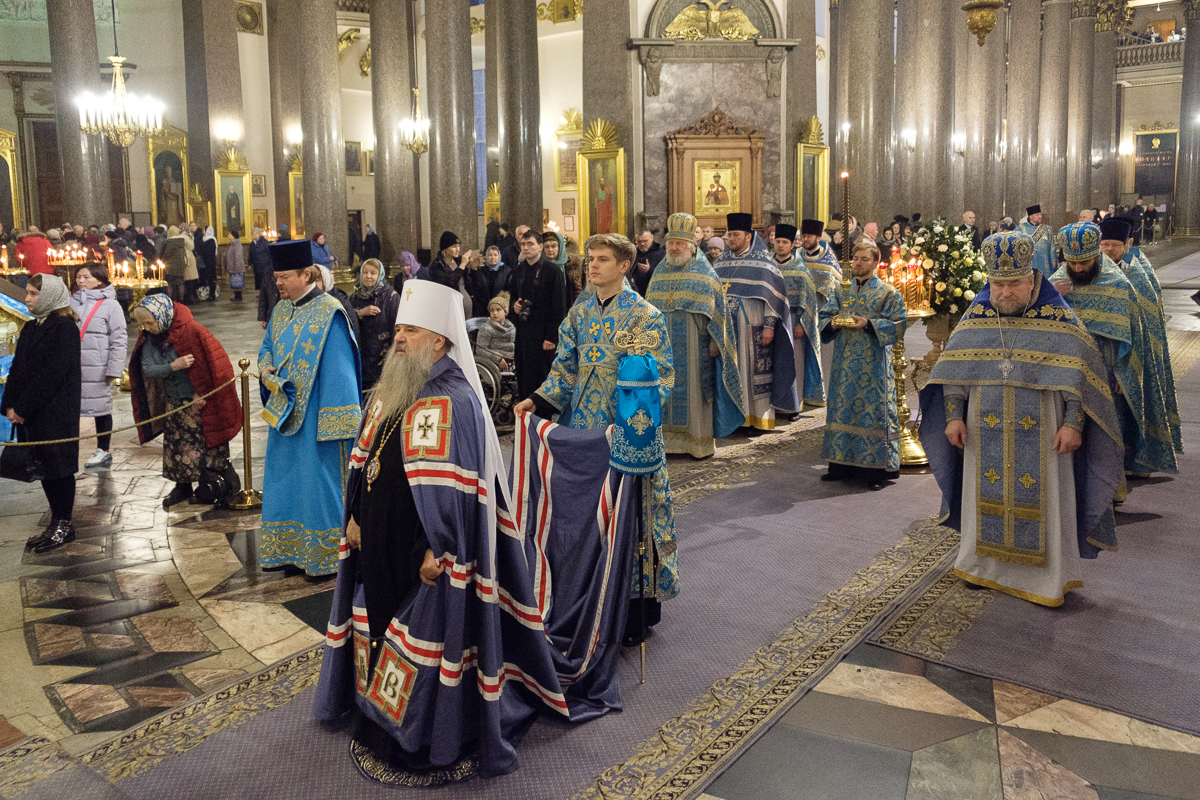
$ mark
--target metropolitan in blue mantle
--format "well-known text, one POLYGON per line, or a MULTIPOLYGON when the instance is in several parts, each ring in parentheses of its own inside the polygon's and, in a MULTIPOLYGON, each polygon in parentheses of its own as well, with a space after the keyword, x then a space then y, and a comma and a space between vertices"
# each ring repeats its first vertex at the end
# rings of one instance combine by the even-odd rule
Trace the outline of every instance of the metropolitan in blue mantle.
POLYGON ((751 228, 751 214, 737 213, 727 215, 726 248, 714 265, 717 276, 726 288, 726 300, 732 322, 744 399, 744 426, 766 430, 775 429, 775 411, 795 414, 801 409, 796 389, 792 325, 786 285, 780 271, 763 240, 751 228))
POLYGON ((343 488, 349 452, 361 420, 361 392, 358 350, 345 309, 336 299, 317 288, 307 240, 270 245, 276 280, 282 299, 274 308, 258 358, 264 418, 269 424, 263 491, 263 508, 259 563, 266 568, 293 566, 315 576, 331 574, 337 570, 343 488))
POLYGON ((698 459, 715 454, 715 437, 726 437, 744 422, 742 386, 738 370, 737 352, 726 307, 724 289, 707 259, 694 245, 692 236, 697 220, 690 214, 676 213, 668 219, 667 254, 657 267, 649 284, 646 299, 665 315, 670 337, 675 375, 675 385, 663 410, 663 436, 667 453, 687 453, 698 459))
POLYGON ((1028 236, 1009 231, 988 237, 981 246, 990 279, 957 326, 921 393, 921 438, 943 496, 944 524, 963 533, 954 573, 972 584, 989 587, 1041 605, 1060 606, 1066 593, 1084 585, 1080 558, 1095 558, 1101 549, 1117 549, 1112 502, 1123 480, 1121 435, 1105 366, 1091 336, 1050 282, 1032 267, 1034 245, 1028 236))

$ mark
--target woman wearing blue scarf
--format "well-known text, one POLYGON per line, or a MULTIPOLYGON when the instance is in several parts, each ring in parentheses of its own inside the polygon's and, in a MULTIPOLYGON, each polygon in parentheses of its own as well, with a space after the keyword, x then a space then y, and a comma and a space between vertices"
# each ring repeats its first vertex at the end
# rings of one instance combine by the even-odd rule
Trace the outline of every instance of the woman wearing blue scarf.
POLYGON ((542 234, 543 246, 543 257, 557 266, 565 273, 565 269, 568 258, 564 238, 560 233, 553 231, 547 231, 542 234))

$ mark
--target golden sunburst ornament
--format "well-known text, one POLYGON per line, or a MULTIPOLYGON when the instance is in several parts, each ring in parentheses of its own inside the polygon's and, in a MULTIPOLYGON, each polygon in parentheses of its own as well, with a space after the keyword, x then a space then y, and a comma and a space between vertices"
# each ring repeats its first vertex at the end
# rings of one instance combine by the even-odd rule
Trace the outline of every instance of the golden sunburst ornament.
POLYGON ((613 124, 606 120, 598 119, 593 121, 583 133, 581 139, 581 151, 590 152, 607 150, 617 147, 617 133, 613 124))
POLYGON ((218 169, 230 171, 244 171, 248 169, 248 162, 244 154, 236 148, 231 147, 220 155, 218 169))

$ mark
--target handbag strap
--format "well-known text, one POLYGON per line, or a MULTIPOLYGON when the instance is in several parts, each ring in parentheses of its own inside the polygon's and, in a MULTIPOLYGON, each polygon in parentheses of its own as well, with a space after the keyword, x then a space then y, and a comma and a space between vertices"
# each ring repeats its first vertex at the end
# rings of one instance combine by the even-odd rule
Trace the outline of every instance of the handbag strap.
POLYGON ((88 315, 80 331, 80 338, 82 342, 89 326, 94 316, 103 302, 104 298, 102 298, 96 302, 88 315))

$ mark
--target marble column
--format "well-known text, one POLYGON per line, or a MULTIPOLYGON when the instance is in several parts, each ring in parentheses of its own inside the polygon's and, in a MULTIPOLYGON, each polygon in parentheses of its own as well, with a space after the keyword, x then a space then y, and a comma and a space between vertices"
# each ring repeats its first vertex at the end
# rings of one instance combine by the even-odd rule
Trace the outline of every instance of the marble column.
POLYGON ((1105 0, 1099 4, 1095 28, 1092 110, 1091 153, 1093 162, 1099 165, 1092 173, 1093 204, 1105 209, 1109 203, 1117 203, 1117 167, 1116 100, 1115 96, 1117 28, 1121 24, 1126 0, 1105 0))
MULTIPOLYGON (((484 0, 485 26, 485 84, 486 148, 486 179, 489 186, 499 181, 499 54, 501 43, 499 32, 501 11, 500 6, 501 0, 484 0)), ((502 218, 508 220, 504 217, 502 208, 502 218)))
POLYGON ((413 78, 410 67, 414 39, 410 20, 411 0, 372 0, 370 7, 372 108, 375 137, 374 165, 375 223, 381 246, 380 260, 387 266, 399 265, 401 251, 407 250, 415 253, 419 246, 419 204, 413 201, 417 196, 415 178, 415 156, 400 140, 401 123, 411 115, 413 78))
POLYGON ((429 171, 433 184, 430 193, 430 240, 435 251, 443 231, 453 231, 461 239, 463 250, 478 249, 478 205, 476 185, 472 60, 470 38, 470 6, 460 0, 427 0, 425 22, 429 117, 430 121, 429 171))
POLYGON ((1096 9, 1096 0, 1072 0, 1069 41, 1069 63, 1070 85, 1067 107, 1067 167, 1066 202, 1069 213, 1078 214, 1080 209, 1093 206, 1092 183, 1092 119, 1096 9))
POLYGON ((300 130, 299 65, 295 45, 299 22, 296 11, 296 0, 266 0, 269 81, 272 125, 272 145, 274 168, 275 211, 273 225, 277 231, 282 223, 288 225, 290 235, 296 234, 291 229, 290 191, 288 174, 295 158, 301 153, 300 143, 292 140, 300 130))
POLYGON ((218 214, 221 204, 215 192, 214 171, 222 154, 232 146, 243 151, 244 126, 239 53, 237 37, 230 35, 230 20, 236 17, 236 0, 191 0, 182 4, 182 12, 187 110, 189 181, 200 185, 203 198, 213 201, 213 213, 218 214))
POLYGON ((847 149, 851 188, 851 211, 862 223, 891 220, 892 214, 892 113, 894 86, 894 63, 893 59, 894 21, 891 4, 872 0, 840 0, 843 6, 842 31, 852 32, 857 46, 848 62, 848 86, 855 90, 848 92, 849 129, 847 149))
POLYGON ((1070 22, 1072 0, 1043 0, 1041 70, 1038 124, 1039 151, 1037 156, 1038 188, 1037 202, 1043 206, 1044 222, 1054 229, 1060 228, 1068 216, 1067 195, 1067 133, 1068 98, 1071 91, 1069 48, 1070 22))
MULTIPOLYGON (((803 210, 797 200, 796 171, 796 145, 806 122, 817 113, 815 45, 807 46, 803 44, 787 55, 785 109, 784 162, 787 166, 784 196, 780 198, 779 207, 785 209, 791 208, 795 211, 797 221, 801 218, 803 210)), ((787 37, 806 43, 814 43, 816 35, 816 9, 813 0, 787 0, 787 37)))
MULTIPOLYGON (((1186 236, 1200 236, 1200 47, 1184 45, 1183 74, 1180 114, 1180 128, 1175 200, 1174 224, 1176 234, 1186 236)), ((1194 31, 1200 30, 1200 0, 1184 0, 1183 5, 1188 26, 1194 31)))
POLYGON ((302 91, 300 108, 303 133, 302 149, 305 223, 306 234, 324 232, 328 246, 339 259, 341 269, 348 269, 352 260, 348 251, 348 232, 345 169, 345 151, 343 138, 339 73, 336 5, 325 0, 297 0, 300 19, 297 47, 304 57, 299 58, 302 91))
POLYGON ((954 110, 956 26, 962 25, 961 11, 939 0, 900 0, 898 22, 904 32, 898 40, 907 43, 897 55, 897 173, 908 186, 907 194, 903 196, 897 186, 897 210, 909 217, 914 212, 921 212, 923 219, 932 219, 941 214, 950 214, 951 156, 954 110))
MULTIPOLYGON (((498 34, 503 41, 498 71, 501 87, 499 117, 500 202, 503 213, 515 225, 526 224, 537 230, 542 228, 543 208, 542 163, 540 133, 540 99, 537 36, 537 0, 508 0, 500 17, 498 34)), ((619 50, 588 50, 584 52, 607 52, 618 60, 625 54, 619 50)), ((587 9, 590 15, 598 4, 594 4, 587 9)))
POLYGON ((849 121, 848 90, 848 71, 846 63, 849 49, 842 46, 841 38, 843 7, 838 0, 829 0, 829 82, 830 92, 829 107, 833 130, 827 132, 831 148, 830 194, 831 202, 831 215, 841 207, 833 199, 841 197, 840 174, 848 168, 846 140, 844 127, 849 121))
MULTIPOLYGON (((51 74, 56 110, 56 129, 62 176, 65 217, 72 222, 86 225, 115 222, 107 153, 107 139, 103 136, 89 136, 81 132, 76 97, 83 92, 99 93, 106 89, 99 70, 97 35, 92 0, 47 0, 47 21, 50 37, 51 74)), ((40 223, 47 227, 62 220, 44 220, 40 223)), ((33 218, 32 209, 27 209, 29 219, 33 218)))
POLYGON ((1004 182, 1000 167, 999 139, 1001 134, 1004 88, 1000 80, 1003 75, 1006 52, 1007 11, 1000 8, 996 25, 981 47, 973 35, 966 49, 965 114, 958 133, 965 135, 965 152, 963 158, 965 197, 963 211, 970 210, 976 212, 976 226, 985 231, 990 221, 998 221, 1002 215, 1004 182))
POLYGON ((1041 0, 1012 0, 1009 22, 1010 30, 1007 81, 1007 124, 1005 162, 1005 212, 1016 220, 1020 219, 1026 207, 1040 202, 1037 196, 1038 119, 1040 94, 1039 68, 1042 50, 1041 33, 1041 0))
POLYGON ((897 0, 897 41, 906 44, 897 49, 895 67, 895 127, 896 145, 894 158, 895 172, 894 198, 896 210, 908 217, 916 206, 917 186, 919 164, 916 154, 916 143, 922 119, 920 106, 922 95, 939 93, 940 74, 923 69, 925 56, 930 52, 922 48, 920 38, 922 27, 918 0, 897 0))
MULTIPOLYGON (((637 0, 605 0, 589 4, 583 17, 583 52, 612 54, 607 58, 588 59, 588 66, 583 72, 583 114, 585 128, 599 118, 613 123, 620 144, 626 148, 625 224, 626 235, 634 236, 634 214, 644 206, 641 197, 635 199, 633 173, 643 166, 634 162, 634 141, 633 114, 635 91, 634 54, 627 54, 626 44, 633 34, 631 22, 631 5, 636 8, 637 0)), ((502 199, 502 212, 515 225, 523 222, 504 209, 502 199)), ((636 80, 643 80, 639 69, 636 80)))

